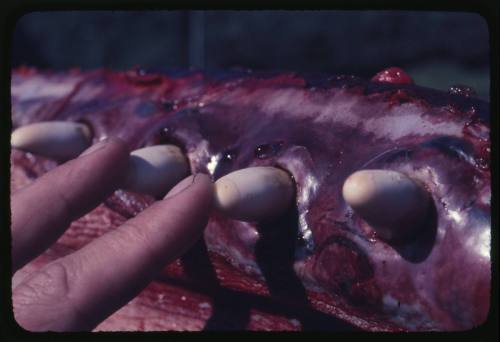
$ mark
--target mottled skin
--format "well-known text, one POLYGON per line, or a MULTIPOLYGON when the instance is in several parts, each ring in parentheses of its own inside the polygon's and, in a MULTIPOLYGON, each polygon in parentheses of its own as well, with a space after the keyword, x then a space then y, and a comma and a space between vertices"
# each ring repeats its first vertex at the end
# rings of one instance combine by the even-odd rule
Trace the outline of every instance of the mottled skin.
MULTIPOLYGON (((159 143, 175 143, 186 152, 193 172, 208 172, 216 179, 232 171, 249 166, 272 165, 286 169, 296 182, 296 205, 274 222, 244 223, 213 215, 205 232, 205 238, 186 257, 166 267, 163 276, 136 299, 97 328, 106 330, 122 329, 126 326, 141 330, 227 328, 232 320, 235 329, 262 329, 291 330, 301 329, 434 330, 467 330, 484 322, 490 307, 490 150, 488 104, 470 97, 470 92, 445 93, 415 86, 402 70, 389 69, 368 82, 352 76, 317 77, 294 74, 265 75, 248 72, 216 73, 157 74, 138 71, 115 73, 110 71, 48 73, 25 68, 14 71, 12 79, 12 118, 14 127, 43 120, 81 120, 92 128, 95 141, 105 136, 115 135, 127 140, 133 149, 159 143), (432 209, 415 235, 403 241, 389 243, 378 238, 371 228, 345 204, 341 192, 343 182, 354 171, 371 168, 401 171, 423 185, 432 197, 432 209), (244 292, 273 303, 257 315, 249 303, 243 319, 237 314, 210 327, 222 299, 244 292), (184 308, 182 301, 171 296, 188 289, 195 291, 190 298, 204 295, 205 314, 184 308), (153 327, 148 324, 163 315, 171 315, 153 327), (161 305, 166 298, 170 298, 169 312, 161 305), (269 307, 279 308, 274 317, 269 307), (307 320, 325 323, 312 325, 307 320)), ((52 257, 66 254, 139 212, 155 199, 148 196, 117 191, 106 203, 75 223, 53 248, 28 267, 36 267, 52 257)), ((18 188, 54 166, 54 162, 13 150, 12 189, 18 188)))

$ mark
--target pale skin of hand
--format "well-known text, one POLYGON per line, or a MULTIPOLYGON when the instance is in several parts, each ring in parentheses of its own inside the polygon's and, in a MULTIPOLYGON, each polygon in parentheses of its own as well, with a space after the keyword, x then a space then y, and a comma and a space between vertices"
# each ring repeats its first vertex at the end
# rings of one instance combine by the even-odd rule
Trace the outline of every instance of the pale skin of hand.
MULTIPOLYGON (((212 205, 213 191, 211 179, 202 173, 186 178, 174 187, 165 197, 119 227, 94 240, 79 250, 52 262, 25 278, 14 288, 12 297, 15 318, 19 325, 28 331, 80 331, 91 330, 107 317, 131 300, 155 278, 164 267, 187 251, 202 236, 212 205)), ((47 173, 28 186, 11 195, 12 226, 12 257, 13 273, 40 254, 58 239, 72 222, 97 206, 122 184, 129 154, 128 146, 121 139, 112 138, 91 147, 79 157, 66 163, 47 173)))

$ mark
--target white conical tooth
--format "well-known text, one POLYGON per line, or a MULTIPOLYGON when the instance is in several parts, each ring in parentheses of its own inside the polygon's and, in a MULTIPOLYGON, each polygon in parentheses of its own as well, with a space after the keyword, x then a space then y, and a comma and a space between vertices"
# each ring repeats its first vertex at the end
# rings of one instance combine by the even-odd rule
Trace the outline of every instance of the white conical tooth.
POLYGON ((294 194, 294 184, 290 176, 284 171, 278 168, 272 167, 250 167, 233 172, 221 178, 215 182, 215 206, 219 212, 227 216, 238 220, 254 222, 278 217, 285 212, 290 205, 294 194))
POLYGON ((387 240, 396 240, 410 236, 423 226, 427 217, 430 203, 430 197, 424 188, 407 176, 399 172, 388 170, 362 170, 354 173, 348 177, 343 186, 342 192, 345 200, 359 216, 372 226, 380 237, 387 240))
POLYGON ((84 124, 76 122, 58 121, 47 121, 27 125, 18 128, 11 134, 11 145, 12 147, 53 159, 63 161, 71 159, 76 157, 91 145, 91 133, 89 128, 84 124))
POLYGON ((124 189, 140 193, 148 194, 159 197, 164 195, 177 183, 189 175, 190 171, 188 161, 179 147, 172 145, 157 145, 139 149, 131 152, 127 177, 124 189))

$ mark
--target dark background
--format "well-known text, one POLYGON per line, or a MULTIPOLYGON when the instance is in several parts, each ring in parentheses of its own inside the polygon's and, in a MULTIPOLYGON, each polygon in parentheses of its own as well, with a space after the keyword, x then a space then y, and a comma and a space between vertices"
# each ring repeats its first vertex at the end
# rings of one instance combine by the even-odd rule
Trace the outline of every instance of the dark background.
POLYGON ((25 15, 18 21, 12 43, 12 66, 29 65, 47 69, 65 70, 77 66, 84 70, 103 67, 120 70, 138 66, 155 69, 186 68, 226 69, 236 67, 269 70, 356 74, 365 77, 370 77, 387 66, 399 66, 406 70, 418 84, 445 90, 455 84, 465 84, 474 87, 480 98, 489 99, 489 39, 486 21, 478 15, 470 13, 379 11, 171 11, 139 12, 112 11, 106 12, 91 11, 87 12, 36 12, 25 15))

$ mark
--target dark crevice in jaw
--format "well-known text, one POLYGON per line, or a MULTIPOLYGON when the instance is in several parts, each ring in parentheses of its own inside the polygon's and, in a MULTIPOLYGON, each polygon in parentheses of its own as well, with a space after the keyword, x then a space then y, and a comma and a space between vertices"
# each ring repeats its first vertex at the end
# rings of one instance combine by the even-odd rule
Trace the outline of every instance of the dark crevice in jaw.
POLYGON ((267 283, 272 296, 297 302, 308 307, 308 301, 305 289, 300 280, 295 273, 293 266, 295 259, 296 238, 299 229, 298 220, 298 211, 294 204, 286 213, 276 220, 258 223, 257 227, 260 237, 255 246, 255 253, 257 262, 267 283))
POLYGON ((301 223, 299 219, 301 212, 305 209, 299 210, 298 205, 297 192, 297 185, 295 176, 282 164, 272 160, 270 166, 277 168, 287 173, 292 181, 294 188, 294 193, 292 202, 289 208, 281 217, 268 222, 261 222, 259 227, 263 229, 268 225, 274 225, 274 222, 278 222, 285 219, 285 216, 289 216, 286 220, 290 227, 295 227, 292 232, 289 233, 295 236, 295 248, 294 252, 295 260, 305 259, 304 258, 313 254, 315 247, 312 233, 307 237, 300 228, 301 223))
POLYGON ((190 250, 181 257, 181 263, 186 274, 195 284, 203 284, 203 290, 213 294, 213 310, 203 329, 204 331, 223 330, 244 330, 250 319, 250 304, 240 300, 238 300, 238 296, 235 292, 224 289, 221 287, 213 266, 210 260, 207 245, 202 237, 190 250))
POLYGON ((406 238, 402 241, 398 241, 389 243, 404 259, 412 263, 420 263, 426 260, 434 247, 437 233, 438 221, 438 216, 437 209, 433 201, 430 202, 427 216, 422 221, 420 228, 416 230, 412 236, 406 238))
MULTIPOLYGON (((304 286, 295 272, 294 267, 295 257, 297 245, 296 237, 299 232, 299 214, 296 206, 294 203, 286 213, 277 219, 258 223, 257 227, 260 237, 255 246, 255 253, 258 265, 265 279, 272 297, 279 302, 287 303, 288 306, 299 308, 307 308, 311 306, 304 286)), ((353 326, 337 318, 319 314, 315 316, 304 310, 296 313, 296 317, 302 323, 302 329, 306 331, 317 330, 356 330, 353 326)))

